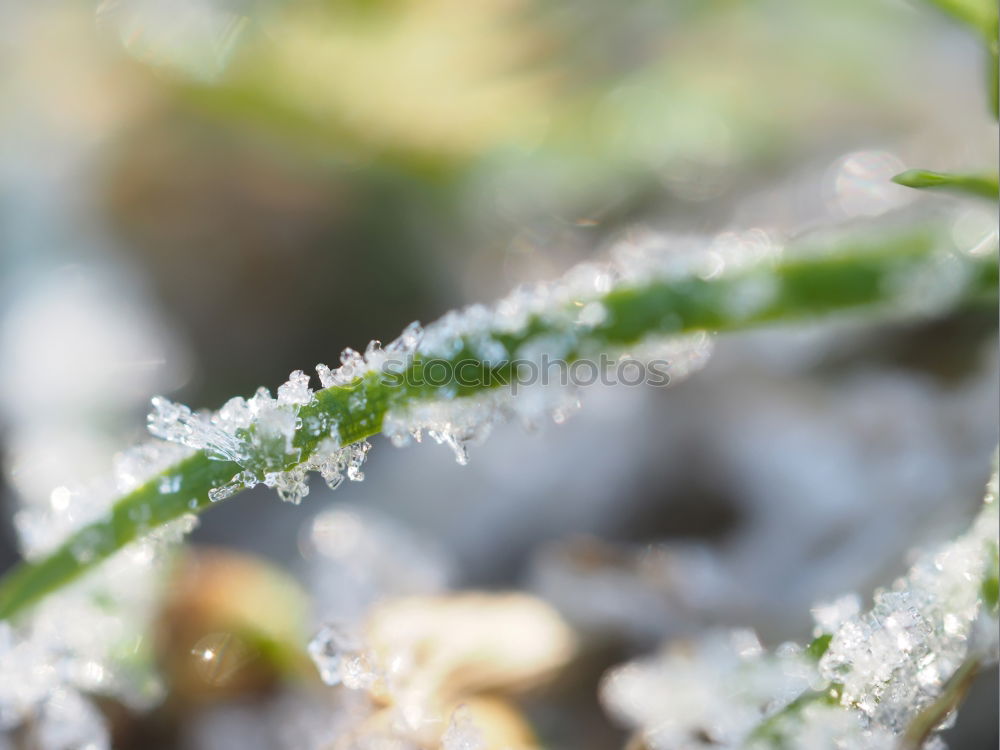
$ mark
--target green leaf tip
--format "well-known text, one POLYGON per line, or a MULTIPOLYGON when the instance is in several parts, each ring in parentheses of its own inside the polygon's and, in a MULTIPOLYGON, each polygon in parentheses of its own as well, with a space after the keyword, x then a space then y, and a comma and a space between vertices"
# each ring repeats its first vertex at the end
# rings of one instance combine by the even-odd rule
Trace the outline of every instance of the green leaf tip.
POLYGON ((927 170, 911 169, 892 177, 892 181, 902 186, 919 189, 949 189, 959 192, 997 201, 1000 196, 1000 186, 998 186, 998 176, 996 172, 990 173, 966 174, 936 172, 927 170))

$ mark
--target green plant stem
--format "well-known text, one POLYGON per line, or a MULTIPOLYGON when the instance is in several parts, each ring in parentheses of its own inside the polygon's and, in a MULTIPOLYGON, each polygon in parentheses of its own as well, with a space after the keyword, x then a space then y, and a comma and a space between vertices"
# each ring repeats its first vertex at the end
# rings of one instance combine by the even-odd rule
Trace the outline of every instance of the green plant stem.
POLYGON ((808 706, 815 704, 824 704, 830 706, 839 706, 842 686, 837 684, 833 684, 822 690, 809 690, 801 694, 782 709, 759 724, 750 734, 747 739, 747 744, 751 746, 777 747, 781 748, 785 747, 785 736, 782 729, 782 723, 799 715, 808 706))
POLYGON ((935 730, 962 702, 980 668, 980 659, 970 658, 965 661, 947 681, 943 687, 940 696, 929 706, 919 713, 907 729, 899 745, 899 750, 919 750, 935 730))
MULTIPOLYGON (((891 310, 897 309, 896 286, 906 273, 928 273, 938 243, 934 231, 913 228, 878 239, 845 241, 832 251, 790 254, 785 258, 737 274, 708 279, 655 280, 642 285, 616 288, 601 298, 608 315, 604 324, 578 332, 578 344, 567 360, 594 352, 617 352, 650 336, 680 335, 698 331, 732 331, 773 323, 817 318, 837 312, 891 310), (734 303, 755 279, 770 286, 768 302, 750 312, 734 312, 734 303)), ((214 460, 198 452, 172 466, 117 501, 105 517, 81 529, 47 557, 21 564, 0 581, 0 620, 7 619, 85 573, 123 547, 165 523, 210 506, 209 491, 230 481, 243 467, 228 461, 214 460)), ((443 395, 438 388, 409 384, 428 380, 415 377, 392 385, 376 374, 369 374, 348 386, 337 386, 318 391, 313 401, 299 410, 302 423, 320 424, 337 431, 343 446, 379 433, 386 411, 443 395)), ((974 304, 997 299, 997 261, 995 257, 970 257, 961 261, 968 265, 969 282, 957 304, 974 304)), ((535 336, 566 332, 550 319, 534 318, 521 333, 498 335, 510 353, 535 336)), ((314 430, 298 429, 292 440, 301 461, 313 452, 321 438, 314 430)), ((504 383, 510 374, 510 363, 492 366, 479 361, 480 382, 504 383)), ((455 397, 474 396, 484 388, 450 383, 455 397)), ((475 358, 471 342, 455 355, 454 362, 475 358)), ((410 366, 417 374, 425 362, 417 355, 410 366)))

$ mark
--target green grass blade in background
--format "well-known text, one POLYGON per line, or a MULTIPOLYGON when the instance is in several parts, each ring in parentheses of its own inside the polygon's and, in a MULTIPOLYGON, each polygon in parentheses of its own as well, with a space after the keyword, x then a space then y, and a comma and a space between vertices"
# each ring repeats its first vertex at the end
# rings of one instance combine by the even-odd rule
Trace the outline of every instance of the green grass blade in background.
POLYGON ((1000 190, 997 173, 963 174, 935 172, 927 170, 913 169, 897 175, 892 178, 895 183, 908 187, 920 189, 947 189, 992 200, 1000 199, 1000 190))

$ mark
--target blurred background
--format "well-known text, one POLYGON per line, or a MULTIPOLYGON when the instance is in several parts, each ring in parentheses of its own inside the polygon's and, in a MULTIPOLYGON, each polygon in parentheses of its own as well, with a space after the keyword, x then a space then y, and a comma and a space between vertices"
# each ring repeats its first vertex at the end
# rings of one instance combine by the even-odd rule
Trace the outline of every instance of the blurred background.
MULTIPOLYGON (((920 3, 901 0, 574 0, 64 0, 0 5, 0 449, 4 463, 0 568, 18 560, 17 509, 61 486, 106 473, 116 451, 144 437, 144 414, 154 392, 208 409, 340 354, 466 303, 491 300, 521 282, 551 278, 624 238, 647 232, 715 233, 756 229, 777 237, 832 223, 943 210, 957 241, 972 244, 996 228, 996 207, 906 191, 887 179, 910 166, 959 171, 997 163, 997 133, 983 94, 984 59, 976 38, 920 3)), ((720 338, 704 371, 672 388, 587 389, 581 414, 530 435, 514 424, 499 431, 460 468, 446 449, 426 444, 398 450, 377 439, 363 481, 330 493, 320 482, 300 508, 284 504, 263 487, 206 513, 166 598, 157 641, 170 699, 140 716, 108 703, 118 747, 308 747, 274 735, 276 725, 297 726, 309 696, 292 698, 279 664, 242 632, 270 627, 274 602, 234 614, 221 600, 245 590, 301 598, 303 641, 326 619, 355 617, 386 597, 470 589, 521 590, 549 603, 573 630, 578 656, 543 688, 511 699, 509 710, 550 748, 616 748, 625 737, 597 707, 596 685, 604 669, 666 640, 720 626, 753 626, 767 644, 809 639, 811 604, 854 589, 864 595, 906 570, 909 550, 960 532, 978 507, 999 430, 995 309, 906 323, 839 322, 720 338), (239 659, 206 675, 191 666, 206 639, 224 638, 239 659)), ((995 670, 978 685, 951 736, 955 748, 997 747, 995 670)))

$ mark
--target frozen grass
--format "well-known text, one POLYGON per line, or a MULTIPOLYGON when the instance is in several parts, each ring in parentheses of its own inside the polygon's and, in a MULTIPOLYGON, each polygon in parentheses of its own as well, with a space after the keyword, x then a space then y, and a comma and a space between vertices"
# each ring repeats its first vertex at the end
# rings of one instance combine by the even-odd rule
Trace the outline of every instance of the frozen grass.
MULTIPOLYGON (((153 432, 188 446, 186 457, 162 469, 162 456, 151 456, 152 469, 133 471, 135 477, 151 473, 95 520, 74 532, 49 554, 23 564, 0 581, 0 618, 8 619, 158 527, 202 510, 248 486, 264 482, 294 501, 306 493, 306 468, 320 471, 331 485, 338 485, 343 473, 358 480, 368 438, 385 429, 398 444, 423 428, 462 455, 466 443, 480 438, 512 403, 501 384, 511 382, 514 359, 545 352, 568 361, 602 352, 618 355, 637 345, 666 355, 682 369, 690 336, 846 313, 905 315, 934 313, 957 306, 994 301, 997 293, 997 262, 994 252, 955 252, 929 225, 835 238, 781 249, 754 241, 728 245, 728 253, 713 244, 665 239, 643 247, 625 247, 610 265, 578 268, 556 283, 516 292, 492 308, 478 306, 447 316, 421 333, 413 327, 385 350, 373 345, 365 357, 346 349, 339 370, 318 367, 325 387, 313 392, 300 372, 279 390, 277 400, 262 390, 251 401, 235 400, 214 415, 196 413, 160 399, 150 421, 153 432), (430 384, 423 370, 432 361, 453 365, 472 361, 479 385, 469 385, 468 371, 459 383, 452 368, 446 382, 430 384), (454 405, 430 421, 413 417, 416 407, 427 404, 454 405), (484 410, 484 391, 504 394, 501 400, 484 410), (407 377, 385 378, 390 364, 407 377)), ((542 410, 558 417, 558 402, 551 401, 542 410)))

